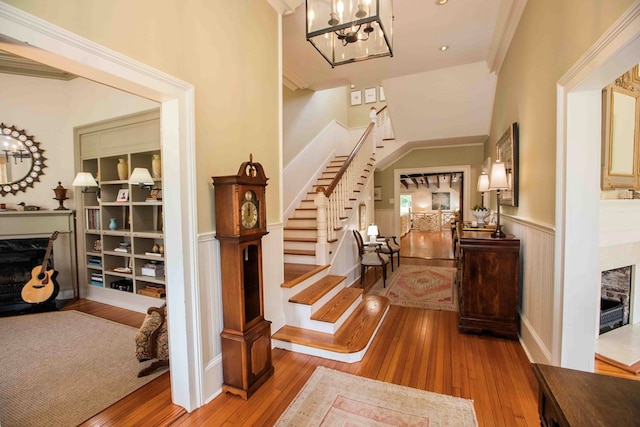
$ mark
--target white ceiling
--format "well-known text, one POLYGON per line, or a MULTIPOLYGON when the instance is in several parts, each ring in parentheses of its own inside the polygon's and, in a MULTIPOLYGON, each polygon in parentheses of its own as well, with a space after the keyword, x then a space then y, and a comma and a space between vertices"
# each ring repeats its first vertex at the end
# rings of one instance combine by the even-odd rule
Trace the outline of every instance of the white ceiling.
POLYGON ((450 0, 440 7, 435 0, 394 0, 393 5, 393 56, 338 66, 333 69, 305 38, 305 6, 303 2, 295 8, 295 12, 283 17, 283 63, 285 83, 290 89, 303 88, 317 90, 354 84, 357 88, 380 85, 387 79, 485 61, 488 69, 493 73, 498 70, 527 0, 450 0), (448 45, 449 49, 443 52, 438 49, 443 45, 448 45))

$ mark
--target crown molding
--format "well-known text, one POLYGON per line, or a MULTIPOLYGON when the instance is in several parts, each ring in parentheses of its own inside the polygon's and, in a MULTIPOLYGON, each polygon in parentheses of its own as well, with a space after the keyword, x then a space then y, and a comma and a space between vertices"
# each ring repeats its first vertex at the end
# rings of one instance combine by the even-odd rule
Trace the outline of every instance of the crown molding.
POLYGON ((267 0, 270 5, 281 15, 288 15, 294 13, 296 8, 302 4, 303 0, 267 0))
POLYGON ((300 89, 306 89, 309 87, 309 83, 308 83, 294 72, 288 68, 283 66, 283 85, 289 89, 293 91, 300 89))
POLYGON ((487 57, 487 65, 491 73, 498 73, 500 70, 509 48, 510 44, 515 33, 520 19, 526 6, 527 0, 511 0, 503 3, 505 5, 500 9, 491 45, 487 57))

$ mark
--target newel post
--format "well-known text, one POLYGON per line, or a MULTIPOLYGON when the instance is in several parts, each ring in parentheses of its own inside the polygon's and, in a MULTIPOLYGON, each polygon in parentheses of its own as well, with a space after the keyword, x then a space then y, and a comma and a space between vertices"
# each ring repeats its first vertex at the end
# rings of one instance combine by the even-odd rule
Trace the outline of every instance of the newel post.
POLYGON ((323 265, 327 263, 329 247, 327 237, 327 212, 329 204, 329 199, 325 196, 325 187, 319 186, 314 201, 314 203, 317 208, 317 215, 316 219, 317 225, 316 261, 317 265, 323 265))

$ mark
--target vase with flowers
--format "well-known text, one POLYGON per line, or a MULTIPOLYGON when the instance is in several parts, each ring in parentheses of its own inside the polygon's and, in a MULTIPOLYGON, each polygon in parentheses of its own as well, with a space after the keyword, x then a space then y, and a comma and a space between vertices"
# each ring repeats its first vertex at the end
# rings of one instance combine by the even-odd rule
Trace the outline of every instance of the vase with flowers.
POLYGON ((487 208, 481 205, 475 205, 472 209, 472 215, 476 218, 478 226, 482 225, 486 225, 485 219, 489 216, 490 212, 487 208))

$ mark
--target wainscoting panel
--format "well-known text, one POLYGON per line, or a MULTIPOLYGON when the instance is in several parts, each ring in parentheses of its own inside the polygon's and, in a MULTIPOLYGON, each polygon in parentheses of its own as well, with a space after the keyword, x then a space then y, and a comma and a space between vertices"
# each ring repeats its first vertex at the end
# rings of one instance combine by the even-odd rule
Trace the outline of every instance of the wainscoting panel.
POLYGON ((505 231, 514 235, 521 240, 521 283, 522 287, 520 296, 521 324, 521 342, 531 361, 539 363, 551 363, 552 359, 553 328, 554 324, 553 312, 554 302, 553 298, 554 268, 554 244, 555 232, 551 226, 541 225, 504 215, 502 217, 505 231))
MULTIPOLYGON (((215 237, 215 232, 199 234, 198 239, 199 281, 200 285, 199 300, 200 329, 202 348, 203 400, 208 403, 220 393, 223 381, 222 372, 221 342, 220 337, 223 327, 219 242, 215 237)), ((268 225, 269 233, 262 238, 263 254, 263 267, 265 318, 272 321, 272 333, 284 324, 284 320, 282 295, 280 286, 283 281, 283 227, 281 223, 268 225)))

